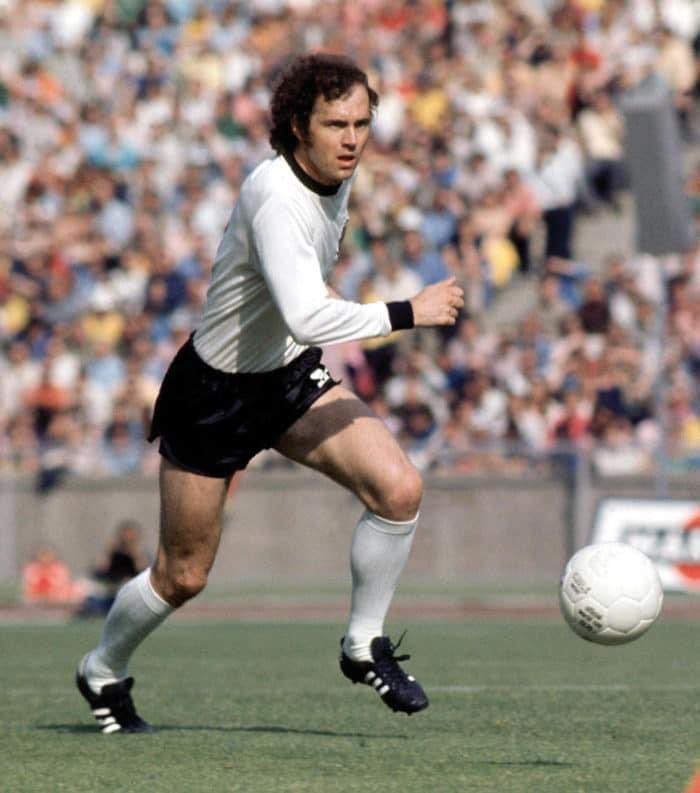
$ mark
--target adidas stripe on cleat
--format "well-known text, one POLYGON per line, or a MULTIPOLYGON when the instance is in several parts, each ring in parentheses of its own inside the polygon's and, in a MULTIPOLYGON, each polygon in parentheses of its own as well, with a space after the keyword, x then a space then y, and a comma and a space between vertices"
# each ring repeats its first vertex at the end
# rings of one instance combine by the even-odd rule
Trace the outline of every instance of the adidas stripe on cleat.
POLYGON ((402 641, 393 646, 388 636, 381 636, 373 639, 369 648, 374 661, 355 661, 347 656, 342 649, 343 642, 341 638, 340 668, 343 674, 354 683, 363 683, 372 687, 392 711, 410 714, 425 709, 429 703, 427 696, 418 682, 411 675, 407 675, 398 663, 410 659, 409 655, 396 656, 394 652, 402 641))
POLYGON ((154 731, 152 726, 138 716, 130 693, 134 683, 134 678, 130 677, 116 683, 103 686, 99 694, 95 693, 89 686, 85 677, 79 670, 76 676, 76 686, 88 704, 102 734, 110 734, 118 732, 129 733, 149 733, 154 731))

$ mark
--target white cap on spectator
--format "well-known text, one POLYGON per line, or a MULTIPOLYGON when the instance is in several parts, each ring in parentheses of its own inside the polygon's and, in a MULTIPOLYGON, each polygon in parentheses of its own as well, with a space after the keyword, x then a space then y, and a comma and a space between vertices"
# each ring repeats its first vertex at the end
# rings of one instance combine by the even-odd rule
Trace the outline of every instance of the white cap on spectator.
POLYGON ((404 232, 411 231, 420 231, 423 223, 423 214, 419 209, 410 205, 402 208, 397 215, 396 221, 399 228, 404 232))
POLYGON ((96 312, 104 312, 109 311, 114 308, 115 302, 114 297, 108 288, 100 284, 97 284, 94 290, 90 302, 90 308, 96 312))

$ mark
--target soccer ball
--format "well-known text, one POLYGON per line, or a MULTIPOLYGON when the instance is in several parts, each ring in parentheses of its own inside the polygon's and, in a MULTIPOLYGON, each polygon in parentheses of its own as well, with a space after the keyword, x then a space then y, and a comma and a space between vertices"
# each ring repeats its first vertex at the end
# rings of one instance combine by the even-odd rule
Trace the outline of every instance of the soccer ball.
POLYGON ((559 596, 561 611, 567 623, 575 633, 587 640, 604 645, 622 644, 638 638, 648 630, 659 615, 664 597, 659 576, 652 562, 645 554, 628 544, 611 542, 588 545, 575 553, 567 564, 560 581, 559 596))

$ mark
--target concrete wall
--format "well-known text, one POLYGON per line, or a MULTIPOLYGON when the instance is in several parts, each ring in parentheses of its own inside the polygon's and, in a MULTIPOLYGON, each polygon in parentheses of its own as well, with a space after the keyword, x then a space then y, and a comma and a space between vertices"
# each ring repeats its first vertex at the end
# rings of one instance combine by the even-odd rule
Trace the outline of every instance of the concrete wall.
MULTIPOLYGON (((442 476, 428 478, 417 539, 406 576, 420 579, 494 581, 506 579, 541 580, 557 577, 570 549, 585 542, 597 500, 604 495, 653 495, 653 482, 637 480, 601 485, 589 482, 572 497, 564 481, 554 478, 495 478, 442 476)), ((347 558, 352 528, 362 508, 353 496, 314 473, 295 470, 283 473, 250 471, 244 477, 238 493, 227 503, 222 541, 211 581, 220 584, 248 581, 306 581, 345 580, 348 574, 347 558)), ((136 518, 145 528, 148 549, 156 549, 158 510, 157 482, 153 479, 138 478, 114 480, 71 480, 45 497, 36 496, 30 480, 0 480, 0 582, 16 581, 19 569, 39 543, 46 540, 58 548, 76 574, 87 571, 105 545, 116 523, 126 517, 136 518)), ((696 498, 700 492, 697 481, 675 482, 669 495, 696 498)))

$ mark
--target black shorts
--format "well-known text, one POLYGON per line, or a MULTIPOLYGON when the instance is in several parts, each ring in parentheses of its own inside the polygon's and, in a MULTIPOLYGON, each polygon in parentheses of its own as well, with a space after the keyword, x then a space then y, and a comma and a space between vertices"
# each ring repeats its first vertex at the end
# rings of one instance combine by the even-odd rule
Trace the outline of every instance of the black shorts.
POLYGON ((177 353, 167 371, 156 401, 149 437, 149 442, 160 436, 159 452, 162 456, 182 469, 210 477, 226 477, 246 467, 251 458, 263 449, 273 447, 280 437, 310 406, 321 395, 337 384, 321 361, 321 349, 313 347, 306 350, 287 366, 267 372, 255 373, 227 373, 211 367, 199 357, 190 338, 177 353))

